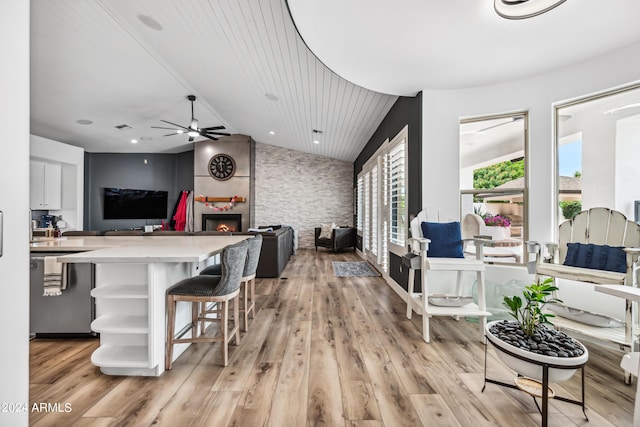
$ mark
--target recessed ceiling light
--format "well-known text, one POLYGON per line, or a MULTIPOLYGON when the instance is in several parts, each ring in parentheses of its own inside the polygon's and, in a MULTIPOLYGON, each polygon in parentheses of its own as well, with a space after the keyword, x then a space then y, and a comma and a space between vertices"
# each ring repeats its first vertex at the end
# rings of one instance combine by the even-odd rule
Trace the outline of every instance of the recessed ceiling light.
POLYGON ((133 138, 130 142, 133 144, 139 143, 138 142, 138 140, 134 139, 133 138))
POLYGON ((93 123, 91 120, 84 119, 80 119, 75 122, 82 125, 89 125, 93 123))
POLYGON ((163 28, 159 22, 158 22, 153 18, 149 16, 145 15, 138 15, 137 17, 140 21, 142 23, 149 28, 150 28, 156 31, 162 31, 163 28))
POLYGON ((315 143, 313 144, 317 144, 321 143, 317 140, 312 141, 315 143))
POLYGON ((180 134, 184 133, 184 130, 180 129, 178 129, 177 128, 176 133, 180 134))
POLYGON ((270 136, 271 135, 275 135, 275 132, 273 131, 269 131, 270 136))
POLYGON ((153 140, 153 137, 149 136, 144 136, 140 138, 140 140, 145 141, 149 141, 153 140))
POLYGON ((277 101, 280 99, 274 94, 270 93, 266 93, 265 96, 268 100, 273 101, 277 101))
POLYGON ((546 12, 558 6, 567 0, 494 0, 494 8, 497 14, 506 19, 523 19, 536 16, 546 12))

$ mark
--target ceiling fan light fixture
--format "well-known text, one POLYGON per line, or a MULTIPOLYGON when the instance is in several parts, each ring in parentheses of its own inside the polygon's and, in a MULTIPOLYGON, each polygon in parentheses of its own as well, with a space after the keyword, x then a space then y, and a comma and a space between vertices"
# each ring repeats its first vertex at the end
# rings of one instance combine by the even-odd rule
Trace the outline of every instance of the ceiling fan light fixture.
POLYGON ((200 135, 196 130, 192 130, 188 132, 187 131, 187 135, 191 137, 196 137, 200 135))
POLYGON ((497 14, 503 18, 516 20, 530 18, 546 12, 558 6, 567 0, 494 0, 494 8, 497 14))

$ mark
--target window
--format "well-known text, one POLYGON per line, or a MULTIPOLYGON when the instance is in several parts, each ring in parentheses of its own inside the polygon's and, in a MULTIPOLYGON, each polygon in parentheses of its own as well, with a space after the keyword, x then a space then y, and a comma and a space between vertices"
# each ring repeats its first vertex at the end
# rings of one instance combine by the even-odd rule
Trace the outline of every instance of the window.
POLYGON ((524 245, 527 235, 527 185, 526 162, 527 122, 528 117, 525 112, 504 115, 462 120, 460 126, 460 158, 461 218, 464 224, 466 216, 474 214, 477 220, 474 224, 474 234, 491 237, 495 247, 485 248, 485 261, 501 263, 526 263, 524 245))
POLYGON ((378 252, 378 236, 379 232, 378 225, 378 209, 379 201, 378 184, 379 180, 378 173, 378 165, 376 164, 372 167, 371 174, 371 206, 370 210, 371 214, 371 228, 370 226, 371 241, 370 250, 374 257, 377 258, 378 252))
POLYGON ((636 219, 636 200, 640 199, 640 170, 638 166, 638 143, 640 136, 640 84, 634 84, 557 105, 555 109, 557 171, 556 184, 557 209, 556 214, 558 224, 571 218, 581 211, 596 207, 605 207, 621 212, 629 219, 636 219))
POLYGON ((407 235, 407 216, 406 191, 407 191, 405 162, 406 152, 407 128, 405 127, 390 143, 388 158, 389 166, 388 172, 389 190, 389 246, 391 251, 399 255, 403 255, 406 251, 405 246, 407 235))
POLYGON ((371 226, 370 203, 371 202, 370 195, 370 185, 371 173, 367 171, 364 176, 363 208, 363 250, 366 251, 370 250, 370 234, 371 226))
POLYGON ((406 240, 408 231, 407 222, 407 172, 405 164, 407 144, 408 127, 406 127, 391 141, 385 141, 377 151, 364 165, 357 178, 357 218, 358 232, 362 239, 362 250, 366 257, 383 271, 388 273, 389 263, 389 251, 401 256, 406 253, 406 240))
POLYGON ((357 200, 356 204, 357 226, 358 234, 362 234, 363 228, 363 197, 364 181, 364 177, 360 175, 357 179, 357 200))

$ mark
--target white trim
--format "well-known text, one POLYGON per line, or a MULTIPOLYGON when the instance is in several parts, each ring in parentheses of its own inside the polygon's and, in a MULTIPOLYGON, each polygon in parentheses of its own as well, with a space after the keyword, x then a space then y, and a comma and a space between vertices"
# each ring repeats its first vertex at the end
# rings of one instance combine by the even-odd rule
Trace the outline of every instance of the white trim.
MULTIPOLYGON (((409 228, 408 213, 408 199, 409 189, 407 160, 408 158, 407 154, 408 148, 408 124, 389 142, 388 149, 389 154, 398 144, 404 143, 404 157, 405 161, 404 174, 404 185, 405 205, 403 214, 405 219, 404 232, 404 241, 402 245, 399 245, 389 240, 389 252, 393 253, 399 256, 406 254, 406 242, 409 236, 408 233, 409 228)), ((390 181, 388 185, 392 185, 390 181)), ((391 206, 391 200, 390 202, 390 208, 391 206)), ((390 220, 391 225, 391 217, 390 220)))

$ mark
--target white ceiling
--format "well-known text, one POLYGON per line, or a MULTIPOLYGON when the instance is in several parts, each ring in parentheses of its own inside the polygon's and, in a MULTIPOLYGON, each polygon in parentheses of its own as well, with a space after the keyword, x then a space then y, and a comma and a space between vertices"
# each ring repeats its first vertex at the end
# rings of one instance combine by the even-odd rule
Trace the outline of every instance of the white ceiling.
POLYGON ((287 0, 297 27, 308 46, 334 72, 354 83, 373 90, 396 95, 413 95, 421 90, 473 87, 512 80, 534 75, 589 59, 640 41, 640 0, 568 0, 546 13, 529 19, 511 20, 501 18, 494 10, 494 0, 325 0, 321 1, 287 0))
POLYGON ((150 128, 164 125, 161 118, 188 127, 192 113, 185 95, 196 94, 195 115, 201 127, 223 125, 231 132, 249 135, 259 142, 349 161, 355 159, 397 98, 370 91, 349 83, 328 69, 307 49, 297 32, 283 0, 31 0, 31 130, 33 134, 82 147, 91 152, 178 152, 191 149, 187 135, 162 136, 172 132, 150 128), (155 30, 143 24, 140 19, 159 23, 161 30, 155 30), (313 129, 321 130, 320 144, 313 144, 313 129), (277 95, 278 101, 267 100, 265 94, 277 95), (91 120, 94 124, 80 125, 76 120, 91 120), (130 130, 115 129, 122 124, 132 126, 130 130), (140 137, 152 137, 152 141, 141 141, 140 137), (131 144, 130 139, 139 139, 139 144, 131 144))
POLYGON ((496 16, 492 0, 313 1, 287 0, 31 0, 31 130, 33 134, 82 147, 91 152, 180 152, 191 148, 186 135, 164 137, 168 132, 150 127, 163 125, 161 119, 188 126, 191 114, 186 95, 196 94, 195 115, 201 126, 225 125, 228 131, 252 136, 256 141, 353 162, 397 98, 396 95, 413 95, 423 89, 443 89, 476 86, 525 77, 584 60, 640 41, 640 0, 569 0, 547 13, 527 20, 511 21, 496 16), (161 26, 160 32, 141 23, 149 18, 161 26), (321 130, 320 144, 313 144, 313 129, 321 130), (152 136, 152 140, 131 144, 129 140, 152 136), (132 126, 128 131, 114 128, 120 124, 132 126), (82 119, 93 121, 90 126, 76 123, 82 119), (268 100, 266 94, 276 94, 278 101, 268 100))

